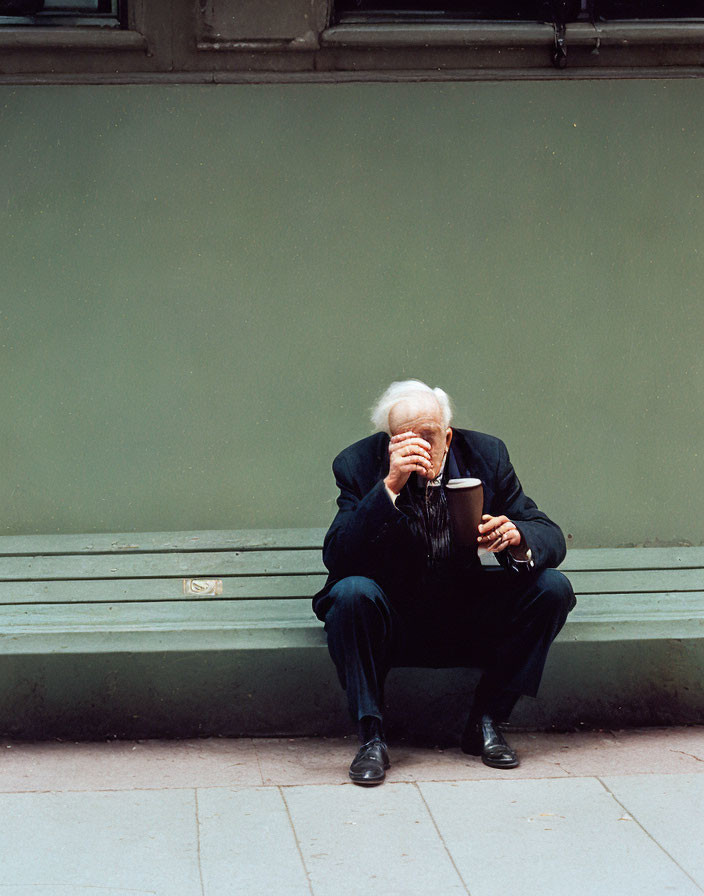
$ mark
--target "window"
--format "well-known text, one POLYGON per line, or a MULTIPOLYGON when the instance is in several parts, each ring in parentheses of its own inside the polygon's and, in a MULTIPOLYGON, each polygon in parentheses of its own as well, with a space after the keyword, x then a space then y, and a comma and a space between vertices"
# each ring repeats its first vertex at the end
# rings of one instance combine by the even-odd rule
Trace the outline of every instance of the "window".
POLYGON ((336 0, 331 26, 321 37, 322 46, 376 52, 368 61, 382 67, 386 64, 380 53, 383 48, 396 51, 396 56, 389 55, 392 67, 440 68, 444 61, 448 68, 521 68, 525 70, 541 66, 547 50, 554 66, 564 69, 569 59, 582 68, 691 66, 699 71, 704 63, 704 0, 494 0, 336 0), (430 58, 434 49, 437 60, 430 58), (406 51, 406 60, 399 54, 406 51))
POLYGON ((541 0, 535 0, 519 3, 514 0, 498 0, 498 2, 470 2, 459 0, 444 2, 422 2, 422 0, 382 0, 378 3, 373 0, 343 0, 335 6, 338 13, 338 21, 346 23, 360 23, 364 21, 382 22, 387 21, 416 21, 421 22, 454 20, 503 20, 518 21, 525 20, 536 21, 544 19, 546 3, 541 0))
POLYGON ((704 2, 680 2, 669 0, 596 0, 595 4, 597 17, 606 21, 611 20, 656 19, 666 18, 670 19, 693 18, 704 17, 704 2))
POLYGON ((675 19, 704 17, 704 0, 616 0, 506 0, 447 0, 441 3, 430 0, 341 0, 336 5, 336 20, 342 24, 359 24, 365 22, 433 22, 453 20, 494 22, 501 21, 528 21, 537 22, 593 20, 598 21, 652 19, 675 19))
POLYGON ((116 0, 73 0, 73 2, 62 2, 62 0, 0 0, 0 25, 78 26, 85 25, 115 27, 121 27, 121 4, 116 0))

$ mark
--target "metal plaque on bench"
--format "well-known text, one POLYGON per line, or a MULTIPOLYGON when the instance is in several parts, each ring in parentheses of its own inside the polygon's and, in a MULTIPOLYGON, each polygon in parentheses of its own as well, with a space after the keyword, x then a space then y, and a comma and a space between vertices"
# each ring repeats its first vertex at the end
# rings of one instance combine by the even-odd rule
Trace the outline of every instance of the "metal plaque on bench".
POLYGON ((214 596, 221 595, 223 591, 222 579, 183 579, 183 593, 186 595, 209 596, 214 596))

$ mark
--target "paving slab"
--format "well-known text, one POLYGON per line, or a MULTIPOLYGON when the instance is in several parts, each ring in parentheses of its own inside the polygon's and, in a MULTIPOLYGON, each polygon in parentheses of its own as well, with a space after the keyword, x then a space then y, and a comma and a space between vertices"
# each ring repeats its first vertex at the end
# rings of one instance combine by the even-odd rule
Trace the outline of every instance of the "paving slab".
POLYGON ((96 893, 128 891, 166 896, 201 896, 194 791, 146 791, 87 793, 32 793, 0 795, 0 814, 6 821, 0 833, 0 892, 3 896, 13 888, 24 896, 44 892, 53 896, 61 896, 65 893, 82 894, 84 890, 96 893))
POLYGON ((261 785, 262 781, 254 745, 251 739, 209 738, 208 739, 88 742, 0 742, 0 792, 85 790, 89 791, 164 788, 183 788, 201 786, 261 785))
POLYGON ((264 785, 284 786, 310 784, 338 784, 347 781, 347 769, 358 746, 356 738, 268 738, 255 741, 255 748, 264 785))
MULTIPOLYGON (((358 746, 355 737, 341 738, 279 738, 263 739, 209 738, 174 741, 163 740, 91 742, 0 742, 0 792, 155 789, 165 788, 319 784, 346 783, 348 766, 358 746)), ((518 752, 522 763, 517 770, 501 771, 487 768, 478 758, 466 756, 457 747, 449 749, 429 748, 402 741, 390 743, 391 765, 388 782, 482 780, 651 773, 704 774, 704 726, 665 729, 657 728, 591 732, 553 733, 509 732, 507 736, 518 752)))
POLYGON ((1 896, 140 896, 140 894, 154 894, 154 890, 119 889, 101 887, 97 889, 93 886, 84 887, 79 885, 52 885, 48 886, 38 885, 10 885, 0 888, 1 896))
POLYGON ((546 755, 532 744, 528 745, 523 735, 513 735, 510 741, 521 756, 519 769, 497 769, 486 766, 479 757, 464 754, 459 747, 448 749, 425 749, 399 744, 391 749, 392 767, 388 778, 393 781, 435 781, 490 780, 513 779, 517 773, 523 778, 563 777, 568 774, 550 755, 546 755))
POLYGON ((634 818, 704 890, 704 775, 653 775, 649 776, 616 776, 604 778, 603 782, 619 801, 634 818))
POLYGON ((425 896, 432 892, 448 896, 467 893, 466 889, 443 844, 415 785, 387 783, 380 787, 364 788, 349 783, 341 786, 319 786, 291 787, 283 790, 315 896, 377 896, 425 896))
POLYGON ((417 785, 472 896, 492 896, 502 892, 517 896, 560 896, 572 892, 585 896, 602 896, 613 893, 623 896, 661 896, 665 893, 681 896, 701 896, 702 890, 647 834, 597 780, 590 778, 442 783, 422 783, 417 785))
POLYGON ((1 892, 2 896, 140 896, 140 894, 151 894, 156 891, 150 890, 118 889, 101 887, 97 889, 93 886, 84 887, 77 885, 66 886, 62 885, 52 885, 48 886, 36 885, 11 885, 2 887, 1 892))
POLYGON ((125 896, 139 893, 214 896, 232 893, 302 896, 306 894, 438 894, 507 892, 512 896, 618 893, 622 896, 704 893, 704 726, 562 733, 508 733, 522 758, 518 769, 498 771, 454 749, 429 748, 402 741, 391 743, 392 768, 384 787, 363 789, 348 782, 347 769, 357 746, 355 738, 195 739, 180 741, 0 742, 0 812, 11 822, 0 837, 0 896, 125 896))
MULTIPOLYGON (((321 738, 289 738, 254 741, 264 784, 286 786, 306 784, 341 784, 348 781, 348 768, 359 746, 356 738, 335 739, 321 738)), ((451 749, 427 748, 391 742, 388 748, 392 764, 387 776, 387 782, 440 781, 516 778, 516 771, 490 769, 477 757, 467 756, 458 748, 451 749)), ((559 751, 543 755, 541 743, 529 741, 527 735, 514 735, 512 741, 521 754, 520 776, 525 778, 544 777, 564 777, 569 773, 559 764, 562 757, 559 751)))
MULTIPOLYGON (((607 774, 684 773, 704 773, 704 727, 650 728, 561 733, 555 732, 507 732, 507 737, 518 753, 521 763, 517 770, 488 769, 478 758, 466 756, 457 748, 444 749, 419 747, 407 742, 391 742, 389 746, 392 765, 387 778, 388 782, 417 781, 505 780, 574 776, 583 777, 607 774)), ((358 746, 356 738, 287 738, 255 739, 254 746, 258 757, 264 784, 279 785, 344 783, 347 779, 347 768, 358 746)))
POLYGON ((704 774, 704 726, 671 728, 647 728, 599 731, 595 732, 541 733, 510 737, 522 756, 529 756, 532 751, 539 751, 546 763, 556 765, 570 775, 587 776, 664 773, 677 774, 704 774))
POLYGON ((198 811, 204 896, 239 893, 249 896, 310 896, 310 886, 284 800, 278 787, 251 789, 211 789, 198 791, 198 811))

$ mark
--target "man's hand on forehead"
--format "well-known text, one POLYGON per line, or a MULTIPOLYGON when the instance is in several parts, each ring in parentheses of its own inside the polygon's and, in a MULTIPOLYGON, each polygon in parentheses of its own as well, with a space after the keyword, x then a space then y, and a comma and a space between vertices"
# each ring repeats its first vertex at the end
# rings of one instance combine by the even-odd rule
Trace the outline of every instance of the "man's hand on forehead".
POLYGON ((433 474, 432 457, 432 447, 429 442, 421 437, 411 430, 395 434, 390 440, 389 445, 390 464, 389 473, 384 483, 397 495, 406 483, 412 472, 417 472, 427 478, 433 474))
POLYGON ((396 455, 397 460, 403 460, 405 465, 412 464, 408 473, 415 472, 428 473, 432 468, 432 446, 428 441, 412 431, 406 431, 391 437, 389 445, 389 452, 392 458, 396 455))
POLYGON ((431 444, 421 436, 412 430, 399 433, 391 437, 390 442, 390 446, 401 448, 407 444, 410 445, 416 444, 429 453, 432 449, 431 444))

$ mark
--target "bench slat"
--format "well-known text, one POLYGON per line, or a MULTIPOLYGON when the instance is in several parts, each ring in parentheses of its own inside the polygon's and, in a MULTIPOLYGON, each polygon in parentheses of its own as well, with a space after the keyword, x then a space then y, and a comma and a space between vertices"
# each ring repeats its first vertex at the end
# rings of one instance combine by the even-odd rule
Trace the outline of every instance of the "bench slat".
MULTIPOLYGON (((309 601, 289 600, 272 600, 263 605, 261 601, 167 602, 150 604, 148 611, 136 604, 96 604, 9 606, 0 608, 0 654, 57 653, 75 654, 96 652, 261 649, 324 646, 325 638, 323 628, 312 612, 309 601)), ((569 617, 558 641, 588 641, 704 638, 704 593, 627 595, 628 601, 614 602, 612 595, 584 597, 569 617)))
POLYGON ((646 593, 653 592, 699 591, 704 589, 704 569, 694 568, 687 568, 668 570, 634 570, 630 569, 603 571, 569 571, 562 565, 561 570, 570 579, 576 594, 600 594, 634 592, 646 593))
POLYGON ((213 530, 169 532, 71 534, 0 536, 0 555, 48 555, 169 551, 170 552, 217 550, 298 549, 304 548, 320 550, 326 529, 309 528, 302 529, 244 530, 213 530))
POLYGON ((139 629, 172 624, 176 620, 195 628, 259 625, 266 627, 270 622, 288 622, 299 620, 320 626, 314 615, 309 601, 303 600, 274 599, 266 602, 255 600, 230 601, 226 600, 208 601, 168 601, 143 605, 133 603, 56 605, 52 604, 40 604, 29 606, 7 606, 0 608, 0 626, 5 632, 51 628, 67 631, 67 626, 87 629, 118 628, 125 625, 139 629))
POLYGON ((157 601, 171 600, 194 601, 237 599, 259 599, 265 601, 275 598, 290 599, 310 599, 324 584, 325 576, 310 576, 306 575, 284 576, 259 576, 222 577, 223 593, 216 597, 204 595, 183 594, 183 578, 174 578, 53 581, 49 580, 28 582, 0 582, 0 604, 43 603, 69 603, 157 601))
POLYGON ((318 574, 324 570, 319 550, 284 550, 280 551, 211 552, 177 553, 164 554, 160 553, 125 555, 72 555, 9 557, 0 557, 0 580, 11 581, 50 579, 61 579, 161 577, 220 578, 227 575, 318 574))
MULTIPOLYGON (((222 593, 215 598, 208 595, 201 596, 183 593, 183 578, 144 578, 18 581, 0 582, 0 604, 41 603, 58 603, 140 601, 254 599, 268 600, 273 598, 310 599, 325 583, 325 575, 284 575, 221 577, 222 593)), ((656 570, 638 571, 629 570, 605 572, 573 572, 568 575, 577 595, 596 594, 614 594, 700 591, 704 589, 704 570, 681 569, 669 571, 656 570)))
POLYGON ((248 649, 271 649, 324 646, 325 638, 322 626, 313 614, 309 600, 274 600, 270 601, 173 602, 152 603, 147 611, 144 605, 126 603, 114 604, 32 605, 0 608, 0 654, 81 654, 85 653, 194 651, 248 649))
POLYGON ((656 569, 704 568, 704 547, 675 547, 673 548, 616 548, 570 549, 560 568, 565 573, 578 570, 656 569))
POLYGON ((621 602, 614 600, 614 595, 591 595, 582 597, 575 608, 570 614, 557 640, 565 641, 594 642, 635 640, 656 641, 704 638, 704 593, 624 594, 627 599, 621 602))
MULTIPOLYGON (((0 536, 0 555, 33 556, 41 555, 54 556, 71 555, 148 553, 163 552, 176 553, 214 551, 308 550, 320 553, 325 528, 301 529, 245 530, 210 530, 175 532, 69 534, 0 536)), ((568 551, 561 570, 662 569, 685 567, 704 567, 704 547, 688 547, 658 548, 575 548, 568 551)))
MULTIPOLYGON (((253 596, 266 597, 285 596, 288 587, 297 596, 311 595, 323 585, 325 572, 316 552, 301 552, 266 552, 262 554, 229 554, 144 555, 137 558, 117 557, 100 557, 6 558, 0 562, 0 603, 34 600, 106 600, 127 599, 161 600, 167 597, 175 598, 182 594, 182 578, 213 578, 222 580, 224 597, 253 596), (103 589, 107 597, 84 596, 103 589), (266 581, 272 581, 271 593, 266 581)), ((593 571, 587 570, 571 571, 562 566, 577 593, 603 593, 677 591, 696 591, 704 588, 704 568, 593 571)))
MULTIPOLYGON (((14 558, 0 560, 0 603, 42 599, 52 581, 55 586, 47 600, 114 600, 118 597, 86 597, 86 588, 93 592, 104 587, 109 595, 124 595, 124 599, 162 599, 166 596, 177 597, 182 591, 182 578, 215 578, 223 581, 223 596, 250 596, 272 597, 285 594, 287 580, 297 596, 311 595, 322 586, 325 570, 316 551, 286 552, 205 553, 178 555, 145 554, 134 557, 105 556, 14 558), (263 582, 236 582, 238 578, 271 580, 275 589, 271 594, 263 582), (79 596, 72 596, 75 587, 79 596)), ((564 565, 560 568, 569 576, 577 593, 602 593, 674 591, 691 591, 704 589, 704 569, 685 567, 671 570, 653 569, 644 570, 616 569, 606 571, 570 570, 564 565)))

